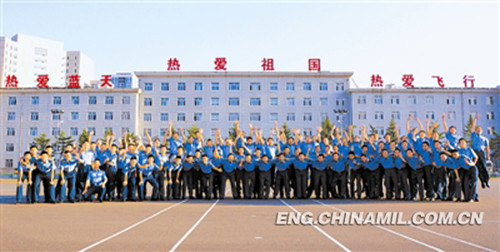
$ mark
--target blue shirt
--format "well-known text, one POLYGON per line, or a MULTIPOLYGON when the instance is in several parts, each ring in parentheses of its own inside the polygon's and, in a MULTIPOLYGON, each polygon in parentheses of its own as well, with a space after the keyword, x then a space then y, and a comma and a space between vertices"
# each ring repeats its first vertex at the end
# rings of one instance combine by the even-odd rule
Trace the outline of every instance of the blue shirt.
POLYGON ((184 162, 183 164, 183 168, 181 168, 185 171, 188 171, 192 169, 194 167, 195 163, 195 162, 190 163, 188 162, 184 162))
POLYGON ((108 164, 115 168, 116 168, 117 164, 118 155, 120 154, 116 153, 118 152, 112 153, 110 151, 106 151, 108 152, 105 152, 105 156, 108 160, 108 164))
POLYGON ((40 158, 40 160, 38 160, 36 164, 37 164, 37 168, 43 173, 48 173, 55 169, 56 168, 54 162, 50 160, 47 160, 47 162, 43 162, 40 158))
POLYGON ((376 170, 379 166, 379 164, 377 158, 370 158, 368 162, 366 164, 365 162, 365 166, 368 170, 372 171, 376 170))
POLYGON ((469 147, 465 148, 458 148, 458 149, 460 156, 466 158, 470 161, 471 161, 476 158, 477 158, 477 156, 473 150, 469 147))
POLYGON ((242 165, 242 168, 246 171, 250 172, 255 170, 255 163, 256 162, 252 161, 250 163, 246 161, 244 161, 242 165))
POLYGON ((346 165, 346 164, 345 160, 342 160, 340 159, 336 161, 332 160, 330 163, 331 168, 332 166, 333 171, 340 172, 345 171, 346 165))
POLYGON ((448 160, 448 166, 446 166, 450 169, 456 169, 460 168, 460 158, 454 159, 456 158, 450 158, 446 159, 448 160))
POLYGON ((70 172, 68 173, 75 171, 78 165, 78 160, 74 160, 74 159, 69 160, 63 159, 60 163, 60 169, 64 171, 65 172, 70 172))
POLYGON ((309 164, 309 162, 305 160, 301 161, 297 159, 296 158, 293 162, 294 167, 299 170, 301 171, 306 170, 309 164))
POLYGON ((260 161, 258 161, 257 164, 259 171, 263 171, 265 172, 270 170, 272 165, 269 161, 265 163, 266 162, 260 161))
POLYGON ((484 151, 485 149, 489 144, 489 142, 487 138, 474 132, 472 133, 471 134, 472 144, 472 148, 475 150, 479 151, 480 150, 484 151))
POLYGON ((20 163, 22 162, 18 162, 18 172, 27 172, 31 170, 29 167, 23 164, 20 163))
POLYGON ((230 145, 221 145, 220 148, 222 151, 222 156, 223 158, 227 158, 230 153, 232 153, 231 150, 232 146, 230 145))
POLYGON ((199 166, 201 170, 204 174, 210 174, 212 172, 213 164, 212 165, 209 161, 207 164, 204 164, 202 161, 201 163, 200 161, 199 166))
POLYGON ((275 162, 276 168, 279 171, 283 171, 287 170, 290 164, 290 161, 286 161, 286 160, 282 162, 280 160, 276 160, 275 162))
POLYGON ((100 186, 100 184, 104 182, 106 178, 106 175, 104 171, 100 170, 91 170, 87 176, 87 181, 90 181, 91 184, 95 186, 100 186))
POLYGON ((432 153, 429 151, 423 151, 422 153, 421 151, 421 155, 424 163, 424 166, 431 165, 432 165, 432 153))
POLYGON ((412 170, 416 170, 420 168, 422 168, 423 163, 422 162, 417 156, 413 156, 412 158, 408 158, 406 159, 409 165, 412 170))
POLYGON ((238 162, 236 161, 230 162, 227 160, 223 160, 222 162, 222 166, 225 172, 230 173, 234 171, 238 165, 238 162))
POLYGON ((348 159, 347 162, 349 168, 353 170, 357 170, 360 166, 359 166, 361 162, 360 161, 356 159, 351 159, 353 160, 348 159))
POLYGON ((153 163, 152 165, 148 164, 147 163, 145 168, 141 168, 140 167, 139 172, 142 173, 143 177, 148 177, 153 175, 153 171, 158 170, 159 170, 159 166, 157 164, 153 163))
POLYGON ((394 164, 397 169, 400 170, 403 168, 404 168, 405 164, 403 161, 404 160, 400 157, 396 157, 398 158, 394 158, 394 164))
POLYGON ((379 163, 381 164, 384 169, 388 169, 395 168, 394 162, 393 158, 389 157, 385 158, 384 157, 380 157, 379 159, 379 163))
POLYGON ((317 160, 316 160, 312 162, 312 167, 317 170, 322 171, 326 169, 328 162, 324 160, 321 162, 317 160))
POLYGON ((133 166, 129 163, 127 164, 126 164, 123 170, 124 175, 125 174, 128 174, 129 177, 131 177, 135 175, 135 172, 137 168, 138 170, 138 165, 133 166))
POLYGON ((353 149, 353 151, 355 154, 357 156, 361 155, 362 151, 361 144, 362 143, 358 141, 358 142, 353 141, 351 144, 351 146, 353 149))
POLYGON ((169 137, 169 143, 170 153, 173 155, 177 155, 177 148, 182 146, 182 141, 178 139, 179 140, 175 140, 172 136, 170 139, 169 137))
POLYGON ((449 142, 451 147, 452 146, 453 148, 457 148, 460 137, 455 134, 450 134, 452 133, 449 132, 445 133, 445 137, 449 142))
POLYGON ((213 152, 214 154, 215 146, 213 145, 210 146, 207 145, 203 146, 203 151, 205 155, 208 155, 206 156, 210 159, 212 159, 214 156, 213 152))

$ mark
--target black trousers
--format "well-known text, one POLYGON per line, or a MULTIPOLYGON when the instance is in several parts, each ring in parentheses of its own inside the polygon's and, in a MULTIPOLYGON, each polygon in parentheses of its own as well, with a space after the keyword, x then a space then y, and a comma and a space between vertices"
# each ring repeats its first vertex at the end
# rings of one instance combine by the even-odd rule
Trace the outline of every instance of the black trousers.
POLYGON ((378 169, 372 170, 368 170, 367 168, 367 181, 366 196, 371 199, 376 199, 378 196, 379 189, 378 186, 379 186, 378 181, 379 174, 380 174, 378 169))
POLYGON ((205 193, 205 198, 207 199, 211 199, 212 197, 213 188, 212 179, 212 173, 204 174, 206 173, 201 173, 201 191, 205 193))
POLYGON ((189 198, 193 198, 195 194, 194 193, 193 191, 194 187, 194 170, 183 170, 182 173, 183 182, 182 187, 182 194, 184 198, 185 196, 185 192, 187 188, 189 198))
POLYGON ((222 192, 219 198, 222 199, 226 198, 225 197, 225 195, 226 183, 227 179, 229 179, 231 188, 232 195, 233 199, 237 199, 238 194, 237 192, 235 176, 236 170, 233 171, 229 173, 225 171, 222 173, 221 178, 220 184, 221 192, 222 192))
POLYGON ((410 199, 410 193, 408 181, 408 171, 406 167, 404 167, 402 168, 397 170, 397 174, 399 186, 399 190, 397 191, 396 192, 396 197, 397 199, 401 198, 400 195, 401 190, 403 191, 403 195, 402 198, 405 199, 410 199))
POLYGON ((347 184, 347 173, 346 171, 336 172, 338 171, 333 171, 332 182, 331 181, 332 186, 332 190, 334 195, 333 197, 336 198, 346 199, 346 191, 345 189, 347 184))
POLYGON ((153 175, 158 184, 158 194, 159 200, 164 200, 165 198, 165 170, 156 170, 158 171, 154 171, 153 175))
POLYGON ((475 166, 473 167, 468 168, 470 169, 466 169, 460 168, 459 173, 461 177, 462 190, 464 197, 464 201, 469 201, 474 199, 477 183, 477 171, 475 166))
POLYGON ((397 172, 396 168, 390 168, 384 170, 385 174, 385 178, 386 198, 388 199, 392 199, 393 197, 393 192, 399 192, 399 189, 397 172))
POLYGON ((351 169, 350 174, 350 195, 353 199, 355 196, 355 192, 357 193, 357 197, 358 199, 361 198, 362 188, 361 189, 362 170, 360 169, 355 169, 357 170, 351 169), (354 190, 355 184, 356 186, 356 190, 354 190))
POLYGON ((456 181, 457 177, 454 169, 448 169, 448 199, 451 200, 456 199, 460 199, 461 197, 461 188, 460 184, 462 183, 456 181))
POLYGON ((259 198, 268 199, 269 197, 271 182, 271 172, 269 171, 259 171, 259 195, 258 193, 259 198))
POLYGON ((116 183, 115 181, 117 196, 115 196, 119 199, 122 199, 123 184, 124 178, 123 170, 119 168, 116 174, 116 183))
POLYGON ((212 175, 213 183, 212 181, 213 187, 213 194, 214 198, 219 198, 222 194, 223 196, 225 192, 221 191, 220 184, 222 174, 220 172, 216 171, 214 171, 213 173, 212 171, 212 175))
POLYGON ((410 170, 410 178, 412 182, 413 180, 414 189, 411 190, 415 192, 415 194, 412 193, 411 198, 415 198, 416 196, 416 192, 418 191, 419 196, 422 201, 424 198, 424 185, 423 181, 424 173, 423 168, 419 168, 415 170, 413 169, 410 170))
POLYGON ((244 185, 243 183, 244 197, 246 199, 251 199, 255 184, 255 171, 244 171, 244 185))
POLYGON ((423 167, 424 175, 424 180, 426 191, 426 197, 429 198, 434 198, 434 184, 433 173, 434 167, 431 165, 427 165, 423 167))
POLYGON ((118 177, 116 169, 113 169, 113 167, 109 165, 106 165, 105 169, 106 176, 108 180, 108 182, 106 184, 106 192, 105 199, 113 200, 115 198, 115 194, 116 186, 120 182, 118 177))
POLYGON ((306 190, 307 188, 307 169, 303 170, 295 169, 296 186, 295 189, 294 194, 294 198, 305 199, 307 194, 306 190))
POLYGON ((197 169, 194 169, 193 172, 193 183, 196 194, 196 198, 200 199, 203 198, 203 194, 202 179, 202 174, 201 170, 197 169))
POLYGON ((326 171, 324 170, 320 170, 314 169, 312 170, 313 176, 313 182, 316 198, 322 198, 326 199, 328 197, 328 193, 326 181, 326 171))
POLYGON ((236 193, 236 198, 240 199, 241 197, 243 187, 244 183, 244 177, 245 171, 240 169, 236 169, 235 172, 235 177, 236 189, 237 195, 236 193))
POLYGON ((290 189, 289 174, 288 170, 280 171, 278 170, 276 173, 276 179, 275 184, 274 197, 278 196, 278 191, 280 194, 280 198, 284 198, 285 195, 288 200, 290 197, 290 189), (284 191, 283 193, 283 188, 281 187, 284 187, 284 191))

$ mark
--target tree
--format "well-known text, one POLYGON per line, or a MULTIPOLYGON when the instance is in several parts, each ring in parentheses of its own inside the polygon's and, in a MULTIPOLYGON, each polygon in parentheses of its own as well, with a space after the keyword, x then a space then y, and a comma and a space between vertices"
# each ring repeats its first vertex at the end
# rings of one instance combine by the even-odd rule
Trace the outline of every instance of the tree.
POLYGON ((285 134, 286 138, 287 139, 291 137, 292 137, 292 133, 286 122, 282 125, 282 127, 281 128, 285 134))
POLYGON ((46 146, 50 145, 50 138, 47 138, 46 134, 44 133, 43 133, 38 137, 33 139, 33 143, 32 141, 31 145, 35 145, 40 150, 44 150, 46 146))
POLYGON ((139 139, 138 136, 135 135, 134 132, 127 132, 124 137, 124 142, 123 144, 127 143, 128 144, 132 143, 132 142, 136 144, 137 144, 139 139))
POLYGON ((191 127, 186 129, 189 135, 189 137, 191 137, 195 138, 197 133, 201 130, 199 129, 201 128, 197 127, 194 123, 191 127))
POLYGON ((56 137, 55 148, 54 148, 56 152, 60 152, 62 154, 64 150, 64 148, 68 145, 72 145, 74 141, 72 138, 72 136, 65 136, 65 132, 64 131, 60 131, 59 135, 56 137))
POLYGON ((471 146, 472 142, 471 137, 471 133, 473 121, 474 120, 472 114, 470 114, 469 117, 468 121, 464 129, 463 133, 464 137, 466 140, 469 146, 471 146))
POLYGON ((329 117, 326 117, 321 123, 321 129, 322 127, 321 135, 321 139, 326 138, 324 137, 330 138, 330 132, 332 131, 333 127, 333 125, 330 120, 329 117))
POLYGON ((392 117, 389 123, 389 125, 386 131, 386 134, 389 134, 391 138, 392 139, 396 139, 396 125, 394 121, 394 117, 393 119, 392 117))
POLYGON ((237 135, 236 127, 236 123, 233 123, 233 126, 229 129, 228 134, 228 135, 231 139, 232 140, 234 141, 236 139, 237 135))
POLYGON ((378 131, 373 125, 369 124, 370 132, 369 131, 369 136, 371 136, 379 133, 378 132, 378 131))
POLYGON ((498 166, 499 163, 500 165, 500 134, 499 134, 495 131, 493 131, 493 137, 490 138, 489 143, 491 155, 490 156, 491 159, 494 164, 497 164, 495 167, 499 167, 498 166))
POLYGON ((79 137, 78 142, 80 147, 82 146, 84 142, 89 141, 89 133, 85 127, 79 137))
POLYGON ((104 140, 105 138, 106 140, 108 136, 112 136, 113 134, 112 130, 111 129, 107 129, 105 132, 104 140))

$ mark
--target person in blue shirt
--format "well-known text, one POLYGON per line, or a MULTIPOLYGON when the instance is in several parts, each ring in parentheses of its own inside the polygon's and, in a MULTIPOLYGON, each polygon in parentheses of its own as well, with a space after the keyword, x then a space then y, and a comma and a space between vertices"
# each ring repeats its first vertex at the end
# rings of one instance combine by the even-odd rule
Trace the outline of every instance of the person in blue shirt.
POLYGON ((307 195, 306 189, 308 188, 307 181, 308 175, 308 171, 310 167, 310 163, 309 161, 305 159, 305 154, 301 152, 298 156, 298 158, 292 161, 292 164, 295 169, 295 173, 296 185, 294 192, 294 198, 299 199, 306 199, 308 194, 307 195))
POLYGON ((456 128, 457 127, 453 126, 448 127, 448 125, 446 122, 446 113, 443 113, 442 115, 442 119, 443 125, 445 132, 445 137, 449 142, 450 146, 453 148, 457 148, 458 146, 458 141, 460 138, 461 137, 457 135, 456 128))
POLYGON ((56 169, 55 165, 53 161, 49 159, 49 155, 45 150, 41 154, 41 159, 38 160, 36 164, 37 169, 36 169, 34 185, 34 203, 38 202, 40 193, 40 183, 43 182, 44 190, 45 202, 51 203, 55 203, 55 184, 56 182, 54 178, 56 169))
POLYGON ((371 199, 377 199, 379 190, 378 188, 379 184, 378 185, 379 167, 378 158, 371 158, 367 155, 365 153, 361 154, 361 165, 363 169, 367 171, 367 176, 366 197, 364 198, 371 199))
POLYGON ((123 199, 122 191, 123 193, 124 187, 123 185, 125 177, 124 171, 125 167, 127 164, 127 152, 125 148, 121 147, 119 150, 117 165, 117 171, 116 175, 117 179, 116 184, 116 191, 117 195, 116 197, 119 201, 123 199))
POLYGON ((357 194, 357 198, 360 199, 361 197, 362 190, 361 186, 362 180, 361 182, 362 176, 361 162, 357 157, 356 159, 355 153, 352 151, 348 153, 347 159, 347 165, 349 169, 350 175, 349 183, 350 185, 350 191, 349 198, 355 198, 355 191, 357 194), (356 186, 356 192, 355 189, 355 184, 356 186))
MULTIPOLYGON (((226 186, 226 181, 229 179, 233 199, 237 199, 238 193, 237 193, 235 177, 235 173, 237 169, 239 163, 238 162, 234 157, 234 153, 229 153, 227 157, 227 159, 224 159, 221 164, 222 168, 222 174, 220 184, 220 188, 221 192, 225 192, 226 186)), ((220 198, 223 199, 225 198, 225 193, 221 193, 220 198)))
MULTIPOLYGON (((411 195, 409 187, 408 179, 408 175, 407 162, 400 150, 399 148, 396 148, 394 152, 394 163, 397 171, 397 175, 399 183, 399 188, 403 191, 403 195, 402 199, 406 200, 410 200, 411 199, 411 195)), ((400 191, 396 191, 396 199, 401 199, 400 195, 400 191)))
POLYGON ((115 199, 117 184, 121 182, 117 175, 118 169, 118 146, 113 143, 110 148, 104 151, 104 156, 103 165, 105 168, 106 175, 109 181, 106 184, 106 191, 105 200, 113 201, 115 199))
POLYGON ((195 165, 194 166, 192 171, 193 177, 193 184, 197 199, 201 199, 203 198, 202 185, 201 176, 202 178, 202 172, 199 165, 202 161, 202 157, 201 148, 195 151, 194 160, 195 165))
POLYGON ((418 190, 419 196, 421 201, 425 200, 424 191, 424 187, 423 178, 424 174, 423 169, 423 158, 418 156, 410 149, 407 150, 406 160, 410 169, 410 187, 411 199, 415 199, 418 190))
POLYGON ((434 159, 433 164, 435 168, 434 171, 434 182, 436 187, 436 191, 437 197, 441 200, 445 200, 447 199, 446 192, 446 174, 447 170, 450 165, 450 160, 448 159, 448 155, 443 151, 441 151, 438 156, 439 156, 439 159, 434 159))
POLYGON ((347 166, 345 160, 341 159, 339 153, 335 152, 329 166, 330 166, 333 171, 332 178, 331 176, 332 182, 331 182, 333 197, 336 198, 345 199, 346 197, 347 174, 347 166))
POLYGON ((462 188, 465 202, 474 201, 479 201, 477 193, 477 170, 476 166, 479 159, 478 157, 472 149, 473 148, 468 147, 465 138, 461 138, 459 141, 458 151, 460 155, 461 159, 460 163, 462 176, 461 175, 462 188))
POLYGON ((259 179, 258 198, 261 199, 267 199, 269 198, 271 183, 271 169, 272 165, 269 161, 269 157, 266 155, 262 155, 260 161, 256 162, 258 168, 259 174, 259 179))
POLYGON ((60 199, 64 202, 67 196, 69 203, 75 203, 76 187, 75 189, 76 181, 76 174, 78 169, 78 165, 80 160, 73 158, 73 154, 68 151, 64 151, 63 158, 60 163, 60 168, 61 172, 60 179, 62 184, 60 194, 60 199), (66 195, 66 186, 68 190, 66 195))
POLYGON ((472 148, 478 157, 477 166, 478 173, 482 188, 489 187, 489 174, 486 167, 486 161, 490 161, 490 148, 488 139, 482 135, 483 131, 481 127, 477 126, 477 122, 481 115, 477 114, 472 124, 470 131, 471 132, 472 148))
POLYGON ((182 157, 179 155, 174 157, 172 161, 167 163, 167 183, 166 198, 167 200, 174 199, 178 199, 180 198, 181 180, 181 174, 183 165, 182 161, 182 157))
POLYGON ((389 153, 387 149, 383 149, 382 152, 382 157, 379 158, 379 162, 382 166, 384 170, 385 177, 385 181, 386 195, 385 199, 389 200, 393 199, 393 192, 399 192, 399 187, 396 168, 395 166, 393 157, 389 156, 389 153))
POLYGON ((22 184, 25 180, 27 184, 26 193, 26 203, 33 203, 32 197, 33 191, 32 192, 33 184, 32 173, 36 166, 30 163, 31 157, 30 152, 25 152, 22 159, 19 161, 17 171, 18 169, 18 177, 16 195, 16 203, 22 203, 23 188, 22 184))
POLYGON ((136 175, 139 168, 137 158, 135 157, 131 157, 130 159, 123 168, 124 178, 122 183, 123 185, 122 197, 122 201, 128 201, 126 200, 135 201, 137 200, 135 192, 136 182, 136 175))
POLYGON ((158 191, 158 197, 161 201, 165 200, 165 180, 166 176, 165 176, 169 160, 169 155, 167 152, 167 148, 165 145, 161 145, 159 149, 159 151, 156 157, 155 161, 159 167, 159 169, 155 170, 154 173, 154 177, 155 179, 158 183, 159 190, 158 191))
POLYGON ((242 167, 241 166, 242 161, 244 161, 245 157, 245 151, 243 147, 239 147, 235 155, 235 159, 238 164, 237 168, 235 172, 235 179, 237 195, 237 199, 241 199, 242 190, 244 182, 244 171, 242 167))
POLYGON ((432 163, 433 161, 433 155, 432 151, 428 142, 427 141, 422 143, 422 147, 420 151, 416 150, 421 156, 423 160, 424 183, 426 194, 427 200, 434 200, 435 195, 434 188, 434 182, 433 177, 434 167, 432 163))
POLYGON ((196 165, 200 167, 199 168, 201 172, 201 190, 205 195, 205 199, 211 199, 212 197, 213 190, 212 177, 212 170, 219 170, 220 172, 220 168, 214 166, 209 160, 208 156, 205 154, 202 155, 202 160, 196 165))
POLYGON ((451 200, 456 202, 460 200, 461 196, 460 175, 459 177, 460 163, 460 155, 458 151, 459 150, 454 149, 450 151, 451 155, 451 156, 448 160, 448 200, 451 200))
POLYGON ((216 167, 220 169, 218 169, 213 171, 212 178, 214 199, 221 198, 225 193, 226 192, 221 190, 222 170, 222 161, 224 160, 217 149, 213 149, 213 156, 211 159, 211 163, 216 167))
POLYGON ((93 194, 98 194, 98 199, 102 204, 106 189, 105 184, 106 186, 107 179, 106 175, 104 171, 100 170, 101 163, 97 158, 92 164, 92 170, 88 173, 86 181, 85 187, 82 193, 86 196, 87 200, 93 201, 93 194))
POLYGON ((182 181, 183 179, 182 188, 182 196, 184 199, 186 194, 185 192, 187 188, 189 200, 190 199, 195 199, 194 195, 196 195, 193 191, 195 186, 194 183, 194 168, 195 164, 193 155, 188 154, 185 159, 182 163, 182 181))
POLYGON ((84 195, 82 194, 86 181, 86 180, 88 173, 91 169, 91 165, 93 161, 97 158, 95 150, 91 150, 89 141, 82 142, 82 146, 80 151, 79 158, 83 161, 77 172, 76 191, 76 200, 79 201, 83 199, 81 197, 84 195))
POLYGON ((158 184, 154 176, 154 172, 160 168, 156 162, 155 164, 155 159, 153 155, 149 155, 147 159, 147 163, 139 166, 139 178, 138 182, 139 188, 139 201, 146 200, 146 183, 149 183, 153 188, 151 198, 152 201, 158 200, 158 184))
POLYGON ((328 197, 328 190, 326 180, 326 171, 328 164, 328 163, 325 159, 323 154, 318 154, 316 158, 312 163, 312 176, 316 199, 327 199, 328 197))
POLYGON ((245 199, 251 199, 252 197, 252 193, 254 192, 255 180, 255 162, 252 158, 252 154, 247 154, 245 157, 244 161, 242 161, 241 166, 244 171, 244 173, 243 194, 245 199))
POLYGON ((289 174, 288 172, 290 164, 290 161, 286 160, 285 154, 281 153, 279 153, 276 160, 274 162, 275 167, 276 171, 275 182, 275 186, 273 194, 273 198, 276 198, 280 193, 280 198, 285 198, 290 199, 290 187, 289 174))

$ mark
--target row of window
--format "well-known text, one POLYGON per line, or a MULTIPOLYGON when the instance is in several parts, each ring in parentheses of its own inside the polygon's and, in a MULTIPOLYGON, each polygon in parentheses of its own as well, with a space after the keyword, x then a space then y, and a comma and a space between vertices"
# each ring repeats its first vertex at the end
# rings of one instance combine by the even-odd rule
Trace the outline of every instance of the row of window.
MULTIPOLYGON (((257 113, 249 113, 249 121, 260 121, 266 119, 262 117, 261 113, 255 112, 257 113)), ((228 121, 240 120, 240 113, 233 112, 235 113, 228 113, 228 121)), ((292 112, 286 113, 286 121, 296 121, 296 113, 292 112)), ((176 121, 186 121, 186 113, 181 112, 176 114, 176 121)), ((220 121, 220 113, 215 112, 210 114, 210 121, 220 121)), ((278 121, 279 113, 273 112, 269 114, 268 120, 274 121, 278 121)), ((193 121, 203 121, 203 113, 193 113, 193 121)), ((144 113, 143 120, 148 122, 153 120, 153 113, 144 113)), ((312 121, 313 117, 312 113, 304 113, 302 119, 304 121, 312 121)), ((169 113, 160 113, 160 121, 169 121, 169 113)), ((323 121, 328 115, 328 113, 320 113, 323 121)))
MULTIPOLYGON (((384 112, 382 111, 376 111, 373 115, 373 119, 378 120, 384 120, 384 112)), ((425 114, 425 118, 428 119, 432 120, 436 120, 435 112, 431 111, 427 111, 425 114)), ((395 111, 391 112, 391 118, 395 120, 400 120, 401 118, 401 113, 398 111, 395 111)), ((367 112, 361 110, 358 114, 358 120, 367 120, 367 112)), ((486 112, 486 119, 489 120, 493 120, 495 119, 495 115, 494 111, 490 111, 486 112)), ((448 119, 452 120, 456 120, 456 112, 454 111, 449 111, 447 114, 448 119)), ((408 116, 413 116, 411 117, 417 118, 417 112, 415 111, 410 111, 409 113, 408 111, 408 116)), ((477 113, 476 112, 472 112, 470 116, 475 117, 477 113)))
MULTIPOLYGON (((249 86, 249 91, 260 91, 263 89, 260 82, 251 82, 249 86)), ((228 82, 228 90, 233 91, 239 91, 241 86, 239 82, 228 82)), ((295 82, 287 82, 284 90, 291 91, 295 91, 296 87, 295 82)), ((210 90, 215 91, 221 90, 221 84, 218 82, 212 82, 210 85, 210 90)), ((154 84, 151 82, 144 82, 144 91, 154 91, 154 84)), ((204 84, 201 82, 194 82, 194 91, 204 91, 204 84)), ((185 82, 177 82, 177 91, 187 91, 187 86, 185 82)), ((302 86, 302 90, 307 91, 312 91, 313 87, 312 83, 308 82, 304 82, 302 86)), ((162 82, 160 85, 160 91, 170 91, 170 83, 166 82, 162 82)), ((271 82, 269 85, 269 91, 279 91, 279 84, 276 82, 271 82)), ((328 83, 322 81, 319 85, 319 91, 328 91, 328 83)), ((336 83, 336 91, 345 91, 344 83, 336 83)))
MULTIPOLYGON (((115 104, 115 100, 114 96, 106 96, 104 101, 106 105, 111 105, 115 104)), ((60 96, 54 96, 52 101, 53 105, 62 105, 62 97, 60 96)), ((31 96, 31 105, 36 105, 40 104, 40 97, 38 96, 31 96)), ((80 103, 80 97, 78 96, 71 96, 71 104, 74 105, 79 105, 80 103)), ((96 105, 97 103, 97 96, 89 96, 88 99, 88 104, 92 105, 96 105)), ((122 96, 121 103, 122 104, 126 105, 130 104, 130 96, 122 96)), ((13 96, 10 96, 8 102, 9 100, 9 105, 17 105, 17 97, 13 96)))
MULTIPOLYGON (((373 99, 373 104, 384 104, 384 99, 382 95, 375 95, 373 99)), ((395 105, 400 105, 400 96, 391 96, 390 100, 390 104, 395 105)), ((413 105, 417 105, 417 96, 411 94, 408 98, 408 104, 413 105)), ((432 105, 434 104, 434 96, 425 96, 424 100, 425 104, 432 105)), ((448 96, 445 102, 449 105, 455 105, 456 101, 454 96, 448 96)), ((477 97, 470 97, 466 100, 468 105, 477 105, 477 97)), ((358 96, 357 100, 357 104, 367 104, 367 100, 366 96, 358 96)), ((486 105, 494 105, 494 96, 488 96, 486 100, 486 105)))
MULTIPOLYGON (((228 106, 240 106, 240 97, 228 97, 228 106)), ((262 106, 262 99, 259 97, 251 97, 249 101, 249 105, 254 106, 262 106)), ((220 106, 220 97, 211 97, 210 102, 211 106, 220 106)), ((177 97, 177 106, 186 106, 186 97, 177 97)), ((296 102, 294 97, 286 97, 286 104, 289 106, 295 106, 296 102)), ((153 106, 153 98, 149 97, 144 97, 144 106, 153 106)), ((269 100, 269 106, 278 106, 278 97, 271 97, 269 100)), ((303 106, 312 106, 312 101, 313 101, 311 97, 307 97, 303 99, 303 106)), ((202 106, 203 97, 194 97, 194 106, 202 106)), ((169 98, 165 97, 161 97, 160 102, 161 106, 169 106, 169 98)), ((328 106, 328 97, 320 97, 319 101, 321 106, 328 106)), ((336 99, 336 106, 345 106, 345 99, 336 99)))

